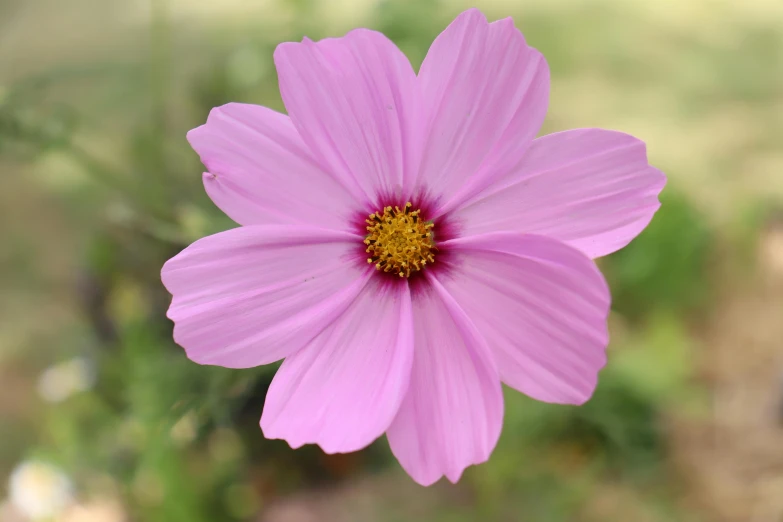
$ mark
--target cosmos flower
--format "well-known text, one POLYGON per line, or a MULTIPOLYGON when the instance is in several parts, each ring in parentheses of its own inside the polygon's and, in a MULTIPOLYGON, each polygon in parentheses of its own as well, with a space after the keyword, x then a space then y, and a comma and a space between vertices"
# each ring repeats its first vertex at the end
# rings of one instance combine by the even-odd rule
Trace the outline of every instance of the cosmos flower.
POLYGON ((356 451, 386 433, 393 453, 415 481, 428 486, 444 476, 456 482, 467 466, 487 460, 500 434, 503 416, 501 382, 534 398, 553 403, 581 404, 591 396, 604 363, 610 298, 605 281, 591 259, 621 249, 648 224, 659 205, 657 197, 665 183, 663 174, 648 165, 644 143, 628 135, 600 129, 571 130, 535 139, 548 108, 549 70, 542 54, 529 46, 510 18, 489 24, 478 10, 463 12, 433 43, 417 75, 403 53, 380 33, 360 28, 341 38, 280 44, 273 55, 288 116, 263 107, 232 103, 212 110, 206 123, 187 135, 205 165, 204 184, 213 202, 241 226, 197 241, 165 264, 161 278, 173 297, 168 316, 175 322, 174 337, 194 362, 242 369, 284 360, 269 389, 260 424, 265 437, 285 439, 294 448, 313 442, 329 453, 356 451))

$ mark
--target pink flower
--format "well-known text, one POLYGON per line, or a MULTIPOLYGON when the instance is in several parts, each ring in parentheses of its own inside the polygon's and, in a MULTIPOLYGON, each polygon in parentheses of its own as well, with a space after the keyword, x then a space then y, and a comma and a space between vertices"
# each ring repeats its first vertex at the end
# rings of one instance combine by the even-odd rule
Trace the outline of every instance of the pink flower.
POLYGON ((444 475, 455 483, 467 466, 487 460, 499 437, 503 416, 501 382, 541 401, 579 405, 591 396, 604 363, 610 294, 592 259, 622 248, 648 224, 659 205, 657 197, 666 182, 663 174, 648 165, 644 143, 628 135, 600 129, 573 130, 536 138, 548 105, 549 71, 542 54, 529 46, 510 18, 489 24, 475 8, 460 15, 434 42, 417 76, 405 56, 382 34, 361 28, 341 38, 280 44, 274 55, 282 95, 289 117, 260 106, 229 104, 211 111, 207 123, 187 135, 206 167, 205 187, 212 200, 241 227, 201 239, 167 262, 162 271, 163 282, 174 297, 168 315, 175 322, 174 337, 194 362, 244 369, 285 359, 268 392, 260 425, 266 437, 285 439, 294 448, 313 442, 329 453, 358 451, 386 432, 393 453, 415 481, 428 486, 444 475))

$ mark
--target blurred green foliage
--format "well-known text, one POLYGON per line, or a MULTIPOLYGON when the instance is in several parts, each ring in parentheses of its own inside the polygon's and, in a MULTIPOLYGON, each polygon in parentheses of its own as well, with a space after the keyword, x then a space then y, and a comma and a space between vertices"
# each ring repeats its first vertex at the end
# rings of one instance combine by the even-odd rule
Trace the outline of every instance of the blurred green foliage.
POLYGON ((713 236, 705 218, 685 196, 674 187, 668 186, 661 195, 661 208, 648 226, 631 244, 602 261, 602 265, 612 290, 613 308, 631 319, 637 319, 665 311, 686 316, 702 309, 709 302, 711 285, 710 275, 711 257, 715 254, 713 236))
POLYGON ((521 520, 536 522, 579 520, 585 504, 596 492, 596 484, 604 480, 632 485, 643 492, 634 502, 649 509, 668 512, 668 520, 682 520, 669 500, 674 490, 666 475, 667 445, 662 414, 672 406, 672 401, 699 403, 700 391, 690 380, 693 370, 691 343, 679 320, 672 315, 655 318, 610 355, 609 365, 602 371, 597 389, 590 401, 580 407, 551 405, 534 401, 512 390, 507 390, 504 432, 494 455, 492 465, 472 469, 466 472, 479 493, 480 514, 490 520, 506 520, 515 515, 521 520))

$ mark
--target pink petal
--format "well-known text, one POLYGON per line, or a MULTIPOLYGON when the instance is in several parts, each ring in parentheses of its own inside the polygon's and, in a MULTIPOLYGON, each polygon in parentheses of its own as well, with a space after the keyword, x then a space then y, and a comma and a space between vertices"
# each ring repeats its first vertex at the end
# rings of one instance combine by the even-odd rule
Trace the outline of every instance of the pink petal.
POLYGON ((532 397, 546 402, 580 404, 589 399, 595 389, 598 372, 606 363, 605 349, 608 343, 607 320, 610 302, 609 290, 600 272, 592 261, 580 251, 552 238, 508 232, 502 232, 446 241, 442 247, 452 249, 459 262, 459 269, 443 280, 444 286, 475 323, 492 350, 503 382, 532 397))
POLYGON ((235 221, 243 225, 264 224, 309 224, 331 228, 341 228, 356 207, 346 187, 350 180, 336 178, 322 169, 312 157, 288 117, 264 107, 244 104, 231 103, 211 110, 207 123, 189 132, 188 139, 209 171, 204 176, 205 188, 216 205, 235 221))
POLYGON ((167 316, 175 323, 174 340, 186 349, 189 358, 200 364, 211 364, 234 368, 246 368, 274 362, 303 348, 342 313, 366 284, 370 271, 354 262, 356 244, 363 239, 351 234, 308 227, 276 225, 237 228, 198 240, 166 263, 162 270, 162 281, 173 297, 167 316))
POLYGON ((295 448, 307 443, 315 443, 328 453, 356 451, 368 445, 384 433, 392 421, 407 390, 413 356, 413 330, 410 293, 407 284, 383 286, 372 282, 366 287, 349 308, 304 349, 286 359, 274 379, 267 395, 261 425, 266 437, 285 439, 295 448))
POLYGON ((457 482, 466 466, 486 461, 497 442, 501 429, 503 414, 503 400, 498 375, 485 342, 476 328, 455 301, 433 277, 429 277, 430 288, 424 293, 415 293, 413 304, 415 351, 409 390, 387 434, 392 451, 404 469, 421 485, 430 485, 444 475, 452 482, 457 482))
POLYGON ((418 164, 416 131, 418 124, 416 81, 414 71, 404 54, 382 34, 364 29, 356 29, 342 38, 326 39, 316 42, 305 39, 302 43, 282 43, 274 53, 282 96, 288 112, 303 138, 319 160, 333 171, 349 177, 364 194, 367 202, 376 203, 378 194, 399 194, 418 164))
POLYGON ((540 53, 527 45, 523 36, 514 26, 510 18, 489 24, 479 10, 471 9, 458 16, 433 43, 422 65, 418 78, 423 98, 426 130, 419 182, 424 191, 439 195, 445 205, 459 190, 476 191, 464 185, 472 176, 471 185, 483 186, 491 180, 500 167, 510 162, 515 163, 533 140, 543 121, 548 104, 549 76, 548 66, 540 53))
POLYGON ((454 214, 464 236, 502 230, 546 235, 566 242, 593 257, 606 255, 625 246, 646 227, 659 205, 658 196, 667 179, 660 171, 648 165, 644 143, 630 135, 601 129, 581 129, 552 134, 535 140, 522 162, 505 184, 501 185, 454 214))

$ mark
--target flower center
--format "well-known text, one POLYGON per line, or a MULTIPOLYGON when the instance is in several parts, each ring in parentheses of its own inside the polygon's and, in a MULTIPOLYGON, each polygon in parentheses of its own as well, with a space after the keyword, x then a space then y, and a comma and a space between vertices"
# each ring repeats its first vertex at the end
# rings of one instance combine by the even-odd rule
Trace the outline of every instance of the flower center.
POLYGON ((422 221, 419 210, 411 211, 412 205, 409 201, 403 208, 387 206, 382 211, 371 214, 366 221, 368 234, 364 242, 367 246, 366 252, 371 256, 366 260, 371 264, 375 264, 376 270, 397 274, 401 277, 409 277, 412 273, 423 269, 426 264, 434 262, 434 246, 432 230, 434 224, 422 221))

